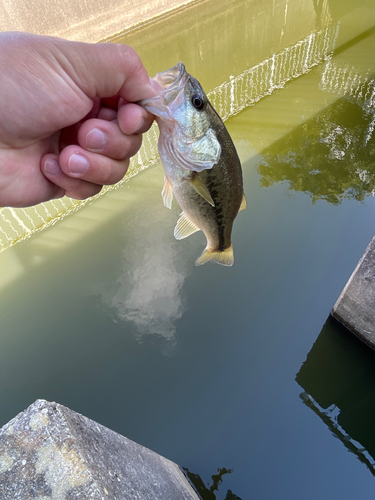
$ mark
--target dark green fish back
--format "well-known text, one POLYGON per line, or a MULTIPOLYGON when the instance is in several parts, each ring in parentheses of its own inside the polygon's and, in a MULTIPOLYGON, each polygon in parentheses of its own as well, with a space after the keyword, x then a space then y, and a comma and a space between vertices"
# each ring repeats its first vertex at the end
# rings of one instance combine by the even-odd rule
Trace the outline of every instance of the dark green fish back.
POLYGON ((222 251, 230 246, 231 242, 231 234, 233 222, 239 210, 243 195, 243 185, 241 165, 238 155, 231 138, 223 122, 209 102, 206 110, 209 114, 212 127, 216 134, 221 146, 221 154, 219 162, 210 169, 204 170, 198 174, 200 178, 206 185, 216 206, 213 207, 203 200, 199 204, 204 213, 204 219, 212 221, 216 227, 218 246, 215 250, 222 251))

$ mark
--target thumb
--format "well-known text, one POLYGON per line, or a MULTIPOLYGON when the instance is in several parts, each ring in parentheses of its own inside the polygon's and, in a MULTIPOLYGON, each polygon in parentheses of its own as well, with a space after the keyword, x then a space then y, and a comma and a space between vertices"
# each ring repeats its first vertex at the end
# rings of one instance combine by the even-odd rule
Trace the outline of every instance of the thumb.
POLYGON ((148 74, 138 54, 129 46, 121 44, 107 43, 101 43, 93 44, 68 41, 60 39, 52 39, 54 43, 57 61, 78 87, 90 98, 98 97, 102 98, 120 95, 124 100, 133 102, 154 96, 156 92, 151 86, 148 74))

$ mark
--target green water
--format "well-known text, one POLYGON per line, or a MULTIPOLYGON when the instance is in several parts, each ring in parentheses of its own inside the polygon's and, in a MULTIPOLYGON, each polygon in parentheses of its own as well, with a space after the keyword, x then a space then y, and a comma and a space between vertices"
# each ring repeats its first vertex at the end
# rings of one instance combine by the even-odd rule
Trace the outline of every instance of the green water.
POLYGON ((200 232, 180 242, 172 237, 180 208, 165 209, 160 197, 164 174, 159 164, 144 171, 123 186, 41 232, 1 253, 0 425, 6 422, 38 398, 58 401, 173 460, 189 471, 206 500, 374 498, 375 433, 372 426, 375 388, 375 354, 327 316, 374 233, 375 145, 373 96, 375 1, 275 1, 233 2, 229 11, 224 2, 199 2, 184 11, 128 34, 124 39, 139 50, 151 75, 182 60, 209 92, 216 88, 213 98, 229 112, 250 99, 254 104, 226 122, 241 156, 248 207, 236 219, 233 234, 235 265, 228 269, 213 264, 197 268, 193 266, 206 241, 200 232), (244 83, 256 74, 254 84, 261 99, 257 100, 244 83), (313 48, 322 61, 310 59, 313 48), (219 101, 227 94, 231 104, 219 101))

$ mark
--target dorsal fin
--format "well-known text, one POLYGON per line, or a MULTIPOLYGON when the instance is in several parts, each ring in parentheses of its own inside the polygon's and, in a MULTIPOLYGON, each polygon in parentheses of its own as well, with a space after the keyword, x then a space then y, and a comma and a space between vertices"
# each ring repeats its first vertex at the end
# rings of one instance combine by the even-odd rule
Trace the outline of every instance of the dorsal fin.
POLYGON ((164 177, 164 185, 161 193, 162 195, 164 206, 165 206, 170 209, 172 208, 173 194, 173 190, 172 185, 165 175, 164 177))
POLYGON ((181 215, 178 220, 174 230, 174 235, 177 240, 183 239, 200 230, 185 214, 183 211, 181 215))

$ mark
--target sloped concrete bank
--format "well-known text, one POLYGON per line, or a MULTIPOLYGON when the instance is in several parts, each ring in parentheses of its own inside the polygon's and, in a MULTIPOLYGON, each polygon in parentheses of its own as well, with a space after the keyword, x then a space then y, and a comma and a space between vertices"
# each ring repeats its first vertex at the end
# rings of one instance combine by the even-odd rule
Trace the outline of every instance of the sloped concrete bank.
POLYGON ((38 400, 0 429, 0 499, 5 500, 24 500, 34 498, 49 498, 53 500, 105 500, 199 500, 199 497, 177 465, 169 460, 101 425, 57 403, 38 400))
POLYGON ((354 271, 343 290, 334 306, 331 315, 339 321, 371 347, 375 350, 375 236, 374 236, 354 271))

